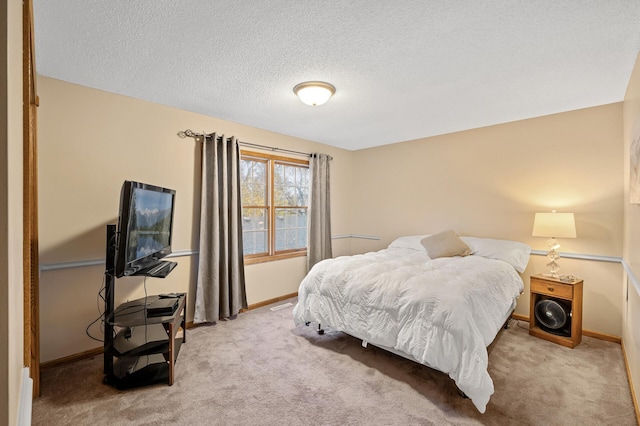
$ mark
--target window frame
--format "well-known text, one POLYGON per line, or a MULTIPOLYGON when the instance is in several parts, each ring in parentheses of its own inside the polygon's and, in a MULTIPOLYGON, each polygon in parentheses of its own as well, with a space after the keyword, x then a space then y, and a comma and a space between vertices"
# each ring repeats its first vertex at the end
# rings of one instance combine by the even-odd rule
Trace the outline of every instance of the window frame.
POLYGON ((308 204, 304 206, 275 206, 275 168, 276 164, 287 164, 304 168, 309 169, 309 160, 300 159, 246 150, 240 150, 240 160, 253 160, 263 162, 267 164, 267 175, 266 179, 267 191, 266 197, 267 201, 267 206, 246 206, 242 205, 242 208, 266 208, 268 220, 267 235, 267 240, 268 252, 255 254, 244 254, 244 261, 245 265, 254 264, 298 257, 306 256, 308 252, 308 239, 307 244, 304 248, 281 250, 276 253, 276 231, 275 227, 276 221, 276 210, 284 208, 301 209, 307 209, 307 218, 309 208, 308 204))

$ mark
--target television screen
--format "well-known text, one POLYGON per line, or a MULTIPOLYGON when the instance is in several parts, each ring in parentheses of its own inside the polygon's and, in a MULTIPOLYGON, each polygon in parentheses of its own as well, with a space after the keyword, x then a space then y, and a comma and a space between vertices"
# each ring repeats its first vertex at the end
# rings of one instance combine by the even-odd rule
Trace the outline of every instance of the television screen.
POLYGON ((133 181, 125 181, 122 188, 118 226, 118 244, 116 254, 116 276, 132 275, 141 270, 155 264, 162 258, 171 253, 171 244, 175 191, 173 190, 133 181))

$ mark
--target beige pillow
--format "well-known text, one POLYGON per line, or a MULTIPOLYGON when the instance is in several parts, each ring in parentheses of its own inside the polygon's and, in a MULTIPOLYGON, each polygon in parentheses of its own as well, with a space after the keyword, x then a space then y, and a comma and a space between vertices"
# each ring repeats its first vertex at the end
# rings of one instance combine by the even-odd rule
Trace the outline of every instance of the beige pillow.
POLYGON ((425 248, 429 257, 432 259, 443 257, 464 256, 469 255, 471 251, 468 245, 457 236, 453 230, 447 230, 439 233, 428 236, 422 239, 421 243, 425 248))

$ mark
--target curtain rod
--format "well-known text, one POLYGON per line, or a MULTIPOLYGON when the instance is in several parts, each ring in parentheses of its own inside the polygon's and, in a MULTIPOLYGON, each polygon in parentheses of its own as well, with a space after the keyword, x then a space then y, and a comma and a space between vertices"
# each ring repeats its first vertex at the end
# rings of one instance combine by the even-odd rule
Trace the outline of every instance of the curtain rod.
MULTIPOLYGON (((314 155, 312 154, 303 152, 280 148, 257 144, 246 142, 238 141, 239 145, 257 148, 266 150, 284 152, 310 157, 314 155)), ((194 138, 205 137, 211 137, 214 133, 210 134, 202 133, 196 133, 189 129, 184 131, 180 131, 177 133, 178 137, 183 138, 190 137, 194 138)), ((222 139, 221 135, 218 139, 222 139)))

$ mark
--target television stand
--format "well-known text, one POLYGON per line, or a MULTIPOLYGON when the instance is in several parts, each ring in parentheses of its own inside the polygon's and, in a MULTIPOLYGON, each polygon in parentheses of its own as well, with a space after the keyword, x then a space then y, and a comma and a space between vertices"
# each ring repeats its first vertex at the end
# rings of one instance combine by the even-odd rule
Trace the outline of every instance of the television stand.
POLYGON ((181 346, 186 340, 185 324, 186 294, 180 294, 177 298, 178 306, 173 313, 162 316, 149 316, 147 311, 156 301, 161 300, 159 296, 150 296, 125 303, 120 305, 107 320, 108 325, 121 328, 113 339, 110 347, 105 347, 105 355, 111 362, 110 374, 105 375, 104 382, 114 386, 119 389, 124 389, 158 383, 166 383, 171 386, 174 381, 174 366, 181 346))
MULTIPOLYGON (((160 296, 155 295, 127 302, 115 308, 114 303, 115 265, 115 225, 107 225, 107 249, 105 277, 104 348, 103 382, 119 389, 125 389, 152 384, 165 383, 172 385, 174 381, 174 367, 181 345, 186 342, 186 293, 171 294, 171 303, 167 309, 167 295, 160 296)), ((164 262, 166 269, 153 275, 148 271, 135 274, 140 275, 164 277, 174 269, 176 262, 164 262)))

